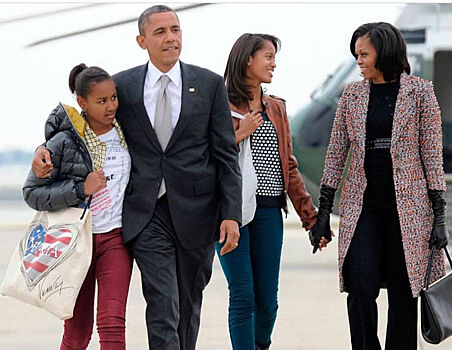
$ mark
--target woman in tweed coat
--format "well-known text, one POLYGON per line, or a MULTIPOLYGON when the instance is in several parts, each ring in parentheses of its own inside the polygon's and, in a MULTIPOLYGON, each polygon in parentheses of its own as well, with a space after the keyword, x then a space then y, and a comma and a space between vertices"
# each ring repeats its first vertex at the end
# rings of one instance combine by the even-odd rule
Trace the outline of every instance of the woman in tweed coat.
MULTIPOLYGON (((385 350, 398 349, 411 350, 417 348, 417 298, 422 287, 431 245, 439 249, 447 245, 448 236, 445 221, 445 178, 443 170, 441 116, 432 83, 410 75, 410 68, 406 55, 406 45, 399 31, 389 23, 369 23, 359 27, 352 36, 350 47, 365 80, 346 86, 338 104, 326 158, 320 192, 318 222, 311 232, 311 240, 316 250, 322 236, 330 240, 329 219, 335 192, 339 186, 350 149, 351 157, 350 166, 345 179, 340 201, 339 258, 340 289, 349 293, 347 300, 352 349, 381 349, 377 334, 377 307, 375 302, 381 286, 387 287, 389 308, 385 350)), ((438 251, 435 256, 432 275, 434 281, 446 273, 442 251, 438 251)))

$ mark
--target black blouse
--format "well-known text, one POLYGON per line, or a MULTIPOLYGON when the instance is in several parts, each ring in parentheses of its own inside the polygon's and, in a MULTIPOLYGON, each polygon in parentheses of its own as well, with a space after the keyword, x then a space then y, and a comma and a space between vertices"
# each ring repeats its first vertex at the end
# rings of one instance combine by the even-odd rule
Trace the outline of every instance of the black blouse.
POLYGON ((400 82, 391 82, 393 83, 375 84, 371 84, 366 127, 366 145, 365 160, 364 164, 367 182, 365 197, 365 203, 375 206, 394 206, 396 199, 393 179, 392 162, 390 151, 393 118, 397 96, 400 86, 400 82))
POLYGON ((366 128, 366 141, 371 141, 377 139, 386 138, 390 139, 391 138, 393 118, 397 96, 400 86, 400 82, 390 82, 392 83, 375 84, 371 84, 369 101, 366 128))

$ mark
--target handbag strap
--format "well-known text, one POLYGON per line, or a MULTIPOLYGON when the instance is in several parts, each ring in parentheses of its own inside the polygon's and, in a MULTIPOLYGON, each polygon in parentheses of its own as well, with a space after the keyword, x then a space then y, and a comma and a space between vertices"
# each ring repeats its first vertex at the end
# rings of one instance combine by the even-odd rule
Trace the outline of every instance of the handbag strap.
POLYGON ((86 205, 84 208, 82 215, 80 218, 80 220, 83 220, 85 214, 87 210, 88 209, 89 209, 93 195, 90 195, 86 205))
POLYGON ((449 261, 449 265, 452 269, 452 260, 448 251, 446 247, 444 247, 445 252, 448 260, 449 261))
MULTIPOLYGON (((424 284, 424 288, 427 289, 428 289, 430 283, 430 279, 431 271, 433 264, 433 257, 436 250, 435 246, 433 246, 431 250, 428 262, 426 276, 425 274, 424 284)), ((452 260, 448 251, 447 247, 444 247, 445 252, 449 263, 449 266, 452 267, 452 260)))

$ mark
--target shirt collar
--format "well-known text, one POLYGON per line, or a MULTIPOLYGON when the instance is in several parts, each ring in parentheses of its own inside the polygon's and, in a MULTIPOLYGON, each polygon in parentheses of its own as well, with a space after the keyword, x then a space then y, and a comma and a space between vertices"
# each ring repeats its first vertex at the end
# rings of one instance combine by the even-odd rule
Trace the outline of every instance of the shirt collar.
POLYGON ((166 74, 170 79, 170 81, 176 85, 178 87, 180 87, 181 79, 181 74, 180 61, 178 60, 174 66, 166 73, 161 72, 158 68, 154 66, 150 59, 148 63, 147 78, 151 88, 155 85, 161 76, 166 74))
MULTIPOLYGON (((86 122, 84 130, 84 140, 91 156, 93 162, 93 166, 94 170, 102 169, 104 166, 106 154, 106 143, 102 142, 86 122)), ((124 149, 129 150, 126 142, 121 128, 115 118, 112 123, 119 134, 120 140, 120 144, 124 149)))

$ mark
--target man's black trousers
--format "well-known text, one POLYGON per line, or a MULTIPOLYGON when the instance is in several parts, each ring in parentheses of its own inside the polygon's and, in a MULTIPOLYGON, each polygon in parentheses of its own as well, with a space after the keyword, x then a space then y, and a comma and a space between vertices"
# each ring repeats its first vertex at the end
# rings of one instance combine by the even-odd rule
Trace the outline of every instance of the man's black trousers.
POLYGON ((157 202, 153 217, 143 231, 130 244, 132 254, 137 263, 141 273, 143 293, 147 304, 146 313, 149 347, 150 350, 194 350, 199 329, 202 292, 209 281, 211 276, 214 253, 214 243, 195 249, 184 249, 178 242, 172 222, 168 206, 167 196, 163 195, 157 202))

